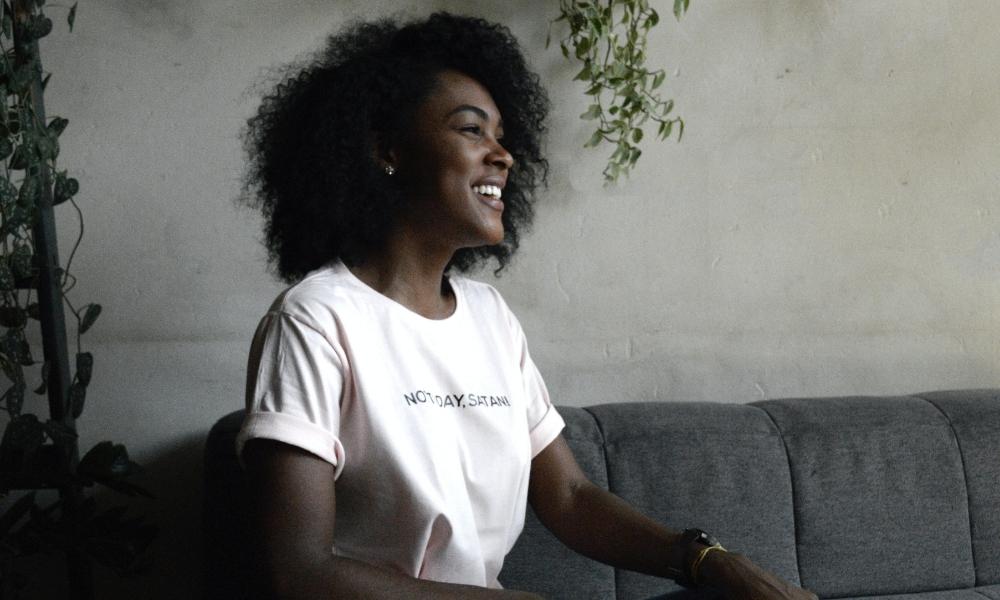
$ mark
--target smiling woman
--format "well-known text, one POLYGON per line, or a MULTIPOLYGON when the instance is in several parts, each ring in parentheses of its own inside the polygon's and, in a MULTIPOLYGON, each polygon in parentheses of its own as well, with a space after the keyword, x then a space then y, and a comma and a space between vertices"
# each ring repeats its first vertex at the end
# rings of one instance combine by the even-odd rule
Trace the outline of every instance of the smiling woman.
POLYGON ((528 351, 525 334, 496 289, 460 274, 491 257, 501 270, 518 246, 519 229, 530 222, 532 194, 547 170, 539 148, 548 102, 507 28, 477 19, 440 14, 402 27, 388 21, 355 24, 332 38, 313 62, 295 68, 265 99, 245 136, 251 160, 247 188, 264 214, 268 247, 279 274, 292 285, 276 299, 256 330, 249 357, 246 417, 237 440, 253 494, 261 580, 253 589, 268 598, 537 598, 537 594, 500 589, 498 575, 523 526, 528 501, 544 524, 573 549, 609 564, 696 584, 713 583, 735 598, 808 600, 810 595, 767 574, 696 529, 678 533, 653 522, 584 477, 561 434, 564 424, 528 351))
MULTIPOLYGON (((499 244, 461 249, 449 264, 464 271, 492 257, 502 269, 518 246, 521 230, 531 222, 533 191, 545 178, 548 166, 541 153, 541 140, 549 103, 536 75, 528 70, 517 43, 506 28, 480 20, 437 14, 420 26, 401 27, 392 21, 354 23, 329 39, 325 48, 307 63, 291 65, 280 82, 266 95, 256 116, 250 120, 244 139, 250 160, 245 198, 267 216, 266 239, 271 258, 280 276, 290 283, 335 258, 356 265, 387 239, 409 197, 412 178, 387 177, 380 153, 412 141, 413 122, 427 127, 431 124, 414 116, 432 92, 440 96, 443 73, 463 74, 489 96, 489 106, 477 106, 480 111, 493 107, 495 119, 503 116, 504 147, 518 168, 510 170, 504 186, 504 240, 499 244)), ((469 120, 469 110, 454 116, 468 121, 465 125, 486 129, 487 119, 469 120)))

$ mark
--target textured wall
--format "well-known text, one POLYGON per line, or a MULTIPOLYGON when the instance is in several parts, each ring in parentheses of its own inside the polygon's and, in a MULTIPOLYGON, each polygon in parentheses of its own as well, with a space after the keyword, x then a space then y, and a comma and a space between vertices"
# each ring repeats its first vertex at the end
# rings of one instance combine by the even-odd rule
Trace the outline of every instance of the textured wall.
MULTIPOLYGON (((556 1, 424 2, 285 0, 279 3, 105 0, 81 3, 76 32, 66 36, 64 24, 43 47, 45 65, 54 73, 47 97, 49 112, 69 117, 60 165, 79 175, 88 231, 76 263, 78 300, 104 303, 104 314, 87 342, 97 361, 88 407, 80 426, 85 445, 106 437, 125 442, 149 469, 147 480, 160 499, 144 507, 163 527, 155 571, 143 581, 104 583, 104 597, 195 598, 201 439, 215 418, 242 405, 243 363, 252 327, 280 287, 264 273, 256 216, 234 206, 243 162, 237 133, 257 102, 250 87, 268 67, 296 58, 348 17, 385 14, 403 4, 412 14, 443 8, 480 14, 511 25, 549 87, 555 108, 549 141, 552 183, 541 199, 536 227, 512 268, 497 283, 523 323, 556 402, 571 404, 657 399, 739 401, 779 396, 901 392, 998 384, 1000 257, 998 61, 1000 4, 987 0, 944 3, 834 0, 695 2, 682 24, 672 21, 667 0, 653 2, 665 16, 651 43, 651 62, 674 74, 666 84, 687 124, 684 142, 649 146, 632 179, 608 190, 600 186, 604 152, 579 149, 590 134, 576 117, 587 105, 557 49, 543 49, 547 25, 556 1)), ((60 222, 64 255, 77 229, 67 211, 60 222)))

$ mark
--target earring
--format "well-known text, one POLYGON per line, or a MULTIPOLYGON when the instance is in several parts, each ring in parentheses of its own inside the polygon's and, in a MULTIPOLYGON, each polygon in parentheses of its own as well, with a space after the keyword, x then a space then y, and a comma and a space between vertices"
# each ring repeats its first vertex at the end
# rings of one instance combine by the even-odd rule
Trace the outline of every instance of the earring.
POLYGON ((390 165, 387 165, 384 167, 384 171, 387 176, 391 176, 394 175, 395 171, 394 167, 390 165))

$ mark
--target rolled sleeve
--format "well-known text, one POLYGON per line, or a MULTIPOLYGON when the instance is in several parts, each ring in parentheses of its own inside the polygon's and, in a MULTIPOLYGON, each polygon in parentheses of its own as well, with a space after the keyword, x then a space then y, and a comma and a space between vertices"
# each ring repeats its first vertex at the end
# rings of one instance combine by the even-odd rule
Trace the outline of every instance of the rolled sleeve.
POLYGON ((522 333, 522 354, 521 367, 527 400, 527 416, 532 459, 552 442, 565 426, 564 421, 553 405, 542 377, 530 356, 522 333))
POLYGON ((237 438, 237 452, 240 457, 246 441, 256 438, 272 439, 303 449, 334 465, 337 476, 343 470, 345 451, 339 439, 341 398, 344 387, 344 374, 342 354, 325 336, 302 320, 283 312, 271 312, 263 319, 254 337, 248 368, 246 417, 237 438))

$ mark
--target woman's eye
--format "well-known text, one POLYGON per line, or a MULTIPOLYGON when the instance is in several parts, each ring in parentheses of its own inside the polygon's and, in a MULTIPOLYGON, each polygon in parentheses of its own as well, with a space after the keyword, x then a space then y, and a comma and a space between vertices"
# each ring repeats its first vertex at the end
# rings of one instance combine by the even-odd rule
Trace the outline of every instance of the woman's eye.
POLYGON ((477 135, 481 134, 481 128, 476 125, 471 125, 467 126, 461 127, 461 131, 465 132, 469 132, 477 135))

